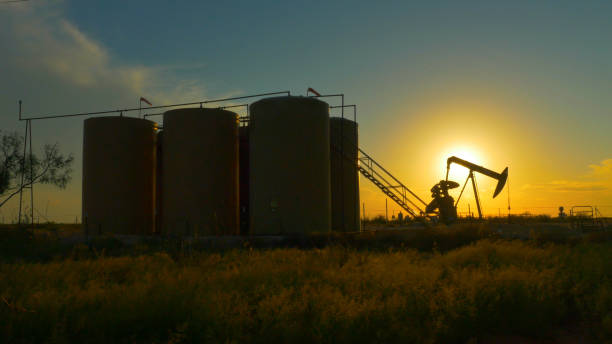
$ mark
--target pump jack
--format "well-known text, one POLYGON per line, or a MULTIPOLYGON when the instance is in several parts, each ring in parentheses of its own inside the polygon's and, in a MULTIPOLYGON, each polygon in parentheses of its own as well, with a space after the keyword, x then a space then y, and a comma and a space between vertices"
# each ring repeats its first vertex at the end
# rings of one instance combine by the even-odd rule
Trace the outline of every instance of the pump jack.
POLYGON ((454 156, 447 159, 447 163, 446 180, 441 181, 432 188, 432 195, 433 199, 426 209, 427 213, 432 213, 439 208, 440 220, 446 223, 453 222, 457 217, 456 209, 459 201, 468 182, 471 179, 479 217, 482 220, 482 211, 474 174, 475 171, 495 179, 498 181, 493 197, 494 199, 502 190, 506 183, 508 175, 508 167, 505 168, 502 173, 498 173, 454 156), (460 186, 455 182, 448 180, 449 171, 452 163, 463 166, 469 169, 469 173, 464 185, 456 202, 453 205, 453 198, 448 195, 448 189, 454 188, 460 186))
POLYGON ((454 163, 465 167, 469 169, 469 174, 456 203, 455 206, 456 207, 468 181, 468 179, 471 179, 476 203, 479 216, 482 220, 482 212, 476 184, 473 172, 478 172, 497 180, 498 183, 494 192, 493 197, 494 199, 502 190, 506 183, 508 175, 508 167, 505 168, 502 173, 498 173, 454 156, 447 159, 447 168, 446 177, 447 181, 451 163, 454 163))

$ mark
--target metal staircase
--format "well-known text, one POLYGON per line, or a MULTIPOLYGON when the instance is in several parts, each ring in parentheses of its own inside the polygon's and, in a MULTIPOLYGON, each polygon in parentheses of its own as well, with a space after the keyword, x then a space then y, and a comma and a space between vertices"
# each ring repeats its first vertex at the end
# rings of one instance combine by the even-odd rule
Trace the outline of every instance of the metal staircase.
POLYGON ((412 218, 425 217, 424 209, 428 205, 370 156, 361 149, 359 149, 359 155, 357 167, 360 173, 375 185, 385 194, 409 214, 412 218))
POLYGON ((358 171, 375 185, 385 194, 409 214, 413 218, 426 218, 424 209, 428 205, 370 156, 361 149, 357 147, 359 154, 357 161, 355 161, 346 154, 341 152, 341 147, 332 146, 332 151, 340 154, 348 161, 353 164, 358 171))

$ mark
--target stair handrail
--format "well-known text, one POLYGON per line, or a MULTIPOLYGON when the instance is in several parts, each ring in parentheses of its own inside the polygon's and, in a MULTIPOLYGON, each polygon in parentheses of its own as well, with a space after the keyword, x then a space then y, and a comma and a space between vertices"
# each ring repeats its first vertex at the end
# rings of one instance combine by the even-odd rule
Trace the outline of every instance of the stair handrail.
MULTIPOLYGON (((363 174, 363 170, 367 172, 384 187, 383 192, 397 203, 413 217, 417 218, 418 216, 412 208, 408 204, 412 205, 422 216, 426 213, 407 196, 406 191, 420 201, 425 207, 427 204, 402 183, 370 156, 361 149, 350 142, 345 142, 342 139, 342 142, 348 144, 354 148, 357 148, 361 156, 357 156, 357 161, 355 162, 343 152, 340 153, 345 159, 351 161, 352 164, 356 164, 356 168, 363 174), (397 186, 390 183, 386 178, 390 178, 397 183, 397 186), (383 171, 386 177, 374 168, 376 167, 383 171), (399 187, 403 192, 398 191, 399 187)), ((336 146, 332 144, 332 148, 337 151, 341 151, 336 146)))
MULTIPOLYGON (((385 187, 391 193, 395 194, 399 198, 405 203, 409 203, 418 210, 418 212, 422 214, 423 210, 409 198, 404 194, 399 193, 396 189, 397 187, 393 186, 390 182, 386 180, 384 176, 379 173, 370 165, 366 163, 365 165, 368 169, 369 173, 373 175, 378 179, 382 180, 386 184, 385 187)), ((367 158, 360 158, 360 161, 365 163, 364 159, 369 159, 367 158)), ((400 186, 404 187, 401 189, 411 191, 401 185, 400 186)), ((411 214, 415 217, 418 216, 415 214, 411 214)), ((389 176, 394 177, 390 173, 389 176)))
POLYGON ((360 148, 358 148, 359 152, 383 171, 389 176, 396 182, 398 183, 398 186, 400 186, 407 191, 414 197, 420 201, 424 206, 427 206, 427 203, 426 203, 400 181, 389 172, 383 167, 375 160, 372 158, 360 148))

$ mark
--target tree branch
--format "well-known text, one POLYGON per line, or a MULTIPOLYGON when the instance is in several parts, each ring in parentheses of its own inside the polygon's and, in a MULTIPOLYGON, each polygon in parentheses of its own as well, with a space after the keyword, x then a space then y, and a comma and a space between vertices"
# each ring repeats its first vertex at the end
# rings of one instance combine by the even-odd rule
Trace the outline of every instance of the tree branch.
POLYGON ((42 172, 29 182, 24 184, 17 189, 16 191, 11 194, 4 200, 0 203, 0 208, 9 200, 17 194, 24 188, 34 184, 41 177, 48 171, 49 167, 49 165, 47 165, 47 166, 43 172, 42 172))

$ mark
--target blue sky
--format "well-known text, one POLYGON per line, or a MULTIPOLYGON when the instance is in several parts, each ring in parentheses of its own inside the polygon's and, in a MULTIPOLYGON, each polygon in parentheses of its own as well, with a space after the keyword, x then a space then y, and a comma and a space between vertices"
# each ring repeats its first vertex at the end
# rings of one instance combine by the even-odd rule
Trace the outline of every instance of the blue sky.
MULTIPOLYGON (((134 106, 141 95, 158 104, 282 90, 302 95, 309 86, 323 93, 345 93, 347 103, 358 104, 361 146, 427 199, 429 187, 442 177, 445 156, 466 150, 495 170, 510 166, 514 198, 519 211, 589 202, 612 214, 612 183, 607 171, 612 168, 612 96, 612 2, 527 1, 325 2, 312 1, 258 2, 80 1, 31 1, 15 4, 0 4, 0 47, 4 55, 0 85, 0 129, 22 131, 23 123, 16 122, 16 102, 22 98, 27 114, 62 113, 134 106)), ((74 183, 65 192, 42 188, 36 208, 51 208, 47 215, 68 217, 80 214, 80 159, 82 139, 82 118, 34 123, 35 144, 57 141, 77 157, 74 183)), ((362 196, 371 212, 379 212, 385 199, 362 180, 362 196)), ((490 212, 502 205, 488 199, 490 212)), ((9 207, 0 212, 10 218, 9 207)), ((483 180, 484 189, 491 186, 483 180)))

